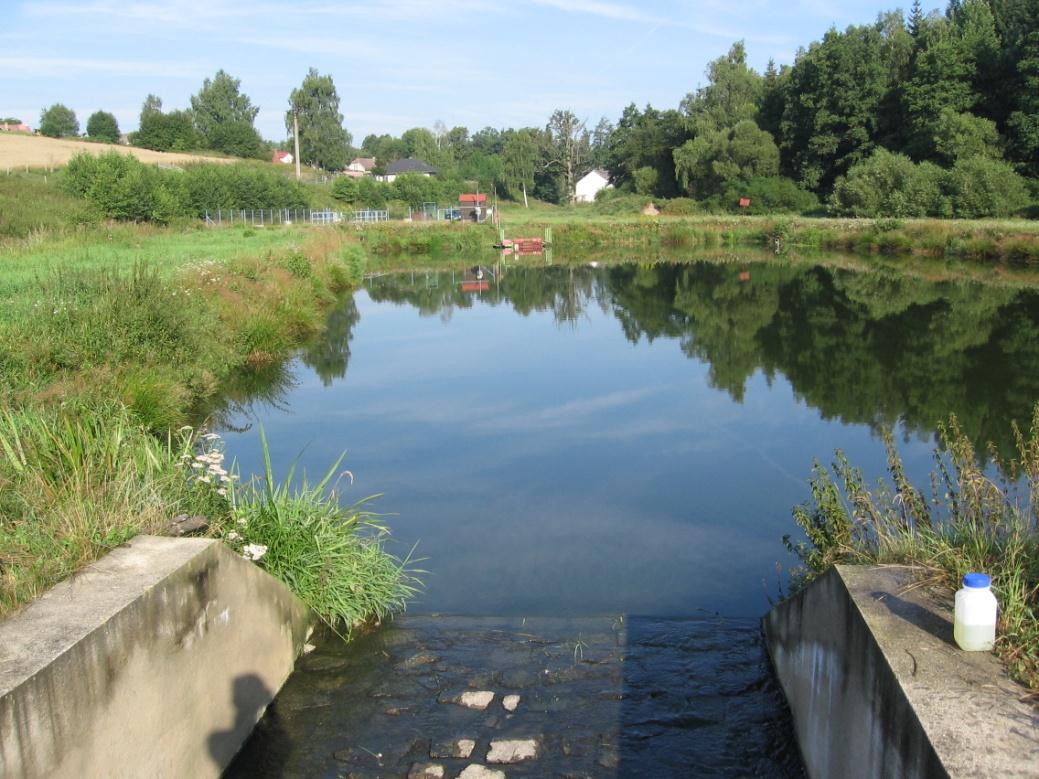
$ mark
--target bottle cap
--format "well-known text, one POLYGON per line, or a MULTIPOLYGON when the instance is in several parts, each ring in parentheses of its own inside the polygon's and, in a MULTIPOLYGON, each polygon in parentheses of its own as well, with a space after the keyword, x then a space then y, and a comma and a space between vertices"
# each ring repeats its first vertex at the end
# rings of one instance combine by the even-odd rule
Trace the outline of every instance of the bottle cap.
POLYGON ((991 578, 988 574, 971 572, 965 575, 963 579, 963 586, 970 588, 988 588, 991 584, 991 578))

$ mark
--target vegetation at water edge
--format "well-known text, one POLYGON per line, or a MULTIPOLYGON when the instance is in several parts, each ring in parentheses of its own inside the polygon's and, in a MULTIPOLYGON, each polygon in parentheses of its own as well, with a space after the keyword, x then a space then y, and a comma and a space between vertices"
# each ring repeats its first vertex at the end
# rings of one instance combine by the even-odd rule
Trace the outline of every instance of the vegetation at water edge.
POLYGON ((817 462, 811 482, 812 502, 794 509, 794 518, 806 536, 800 541, 785 536, 784 543, 803 561, 793 580, 796 590, 836 563, 899 564, 914 566, 922 577, 951 591, 957 590, 964 574, 971 571, 989 572, 1000 607, 996 650, 1012 675, 1039 694, 1039 404, 1035 405, 1030 431, 1026 434, 1015 425, 1017 457, 997 465, 998 476, 992 478, 978 465, 978 454, 953 417, 940 431, 941 448, 935 450, 935 467, 928 490, 911 485, 889 434, 886 438, 890 484, 868 487, 861 472, 839 450, 830 470, 817 462))
POLYGON ((187 426, 222 388, 250 373, 275 365, 305 338, 322 328, 324 308, 359 277, 358 246, 344 246, 339 232, 318 230, 298 245, 260 254, 189 263, 165 272, 151 265, 61 264, 47 272, 0 279, 0 559, 0 613, 6 613, 140 532, 168 532, 169 519, 178 514, 202 514, 227 541, 245 540, 268 548, 267 568, 297 590, 321 617, 347 631, 360 621, 401 608, 415 585, 408 567, 384 549, 385 528, 361 507, 339 507, 337 491, 326 491, 327 482, 295 489, 288 483, 276 485, 270 472, 263 486, 237 485, 216 458, 212 435, 187 426), (278 533, 310 534, 310 542, 277 543, 278 533), (319 586, 329 570, 337 571, 338 583, 319 586))

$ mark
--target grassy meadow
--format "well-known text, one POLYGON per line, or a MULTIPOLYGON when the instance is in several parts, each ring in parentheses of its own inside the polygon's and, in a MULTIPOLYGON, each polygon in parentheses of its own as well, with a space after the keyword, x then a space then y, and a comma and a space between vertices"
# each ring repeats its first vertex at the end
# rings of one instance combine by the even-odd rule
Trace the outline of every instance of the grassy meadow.
POLYGON ((357 282, 364 257, 347 233, 334 229, 165 227, 100 222, 6 240, 0 255, 0 615, 17 608, 57 582, 140 532, 167 533, 173 516, 202 514, 210 519, 210 532, 286 581, 318 614, 341 632, 402 607, 416 585, 407 564, 382 550, 387 529, 361 505, 340 505, 335 483, 275 482, 271 473, 258 483, 241 484, 223 465, 218 438, 198 423, 201 408, 229 382, 282 361, 296 345, 322 327, 325 308, 357 282), (324 574, 331 569, 343 573, 332 581, 324 574))

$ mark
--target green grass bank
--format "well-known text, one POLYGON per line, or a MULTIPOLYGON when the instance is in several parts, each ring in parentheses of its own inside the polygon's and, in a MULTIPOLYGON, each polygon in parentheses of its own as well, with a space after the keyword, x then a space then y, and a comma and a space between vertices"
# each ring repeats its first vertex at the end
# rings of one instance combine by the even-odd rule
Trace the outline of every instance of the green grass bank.
POLYGON ((208 402, 232 385, 283 361, 296 346, 323 326, 325 308, 358 280, 363 256, 343 232, 330 229, 206 230, 101 224, 7 243, 0 252, 0 612, 11 611, 138 533, 170 533, 170 520, 180 514, 207 516, 210 532, 285 581, 324 619, 341 631, 403 607, 417 585, 408 564, 384 551, 387 529, 359 502, 343 504, 334 474, 312 483, 293 474, 278 484, 270 470, 259 482, 243 484, 224 466, 219 437, 193 425, 208 402))
POLYGON ((1039 262, 1039 222, 1024 220, 884 220, 812 217, 732 216, 621 216, 599 215, 590 206, 556 210, 504 208, 501 213, 507 237, 540 237, 550 227, 554 249, 564 253, 576 249, 629 247, 705 249, 755 247, 781 254, 789 252, 842 252, 868 256, 891 256, 1024 263, 1039 262))

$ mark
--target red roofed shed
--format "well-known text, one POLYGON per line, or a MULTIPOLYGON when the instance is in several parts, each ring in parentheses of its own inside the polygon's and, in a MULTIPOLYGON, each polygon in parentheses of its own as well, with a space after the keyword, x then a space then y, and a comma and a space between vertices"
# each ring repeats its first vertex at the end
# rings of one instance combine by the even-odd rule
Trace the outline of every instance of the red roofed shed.
POLYGON ((459 209, 463 221, 481 222, 486 220, 487 216, 487 210, 486 205, 487 195, 484 193, 464 193, 459 195, 459 209))

